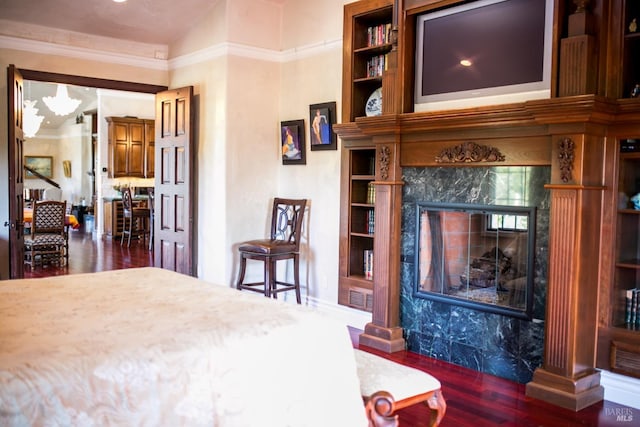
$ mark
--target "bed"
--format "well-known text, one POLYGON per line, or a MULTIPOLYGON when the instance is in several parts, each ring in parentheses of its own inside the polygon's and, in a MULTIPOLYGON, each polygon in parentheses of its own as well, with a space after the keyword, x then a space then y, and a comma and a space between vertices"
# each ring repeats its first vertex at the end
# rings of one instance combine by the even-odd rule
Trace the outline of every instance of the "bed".
POLYGON ((265 298, 158 268, 150 267, 49 278, 0 281, 0 426, 58 425, 88 426, 97 425, 160 426, 345 426, 352 427, 369 425, 360 392, 352 344, 345 326, 310 309, 265 298))

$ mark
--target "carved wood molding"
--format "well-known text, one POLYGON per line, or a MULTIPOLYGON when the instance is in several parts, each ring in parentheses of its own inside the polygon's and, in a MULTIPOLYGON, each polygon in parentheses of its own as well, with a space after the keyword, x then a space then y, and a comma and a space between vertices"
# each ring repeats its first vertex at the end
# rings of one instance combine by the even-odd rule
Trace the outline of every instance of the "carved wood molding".
POLYGON ((438 163, 459 163, 482 162, 500 162, 505 161, 505 156, 501 153, 499 149, 485 145, 480 145, 470 140, 459 145, 443 149, 436 157, 435 160, 438 163))
POLYGON ((572 181, 572 172, 574 163, 575 155, 575 144, 571 138, 564 138, 559 141, 559 151, 558 155, 559 163, 560 175, 562 182, 566 183, 572 181))
POLYGON ((391 150, 388 146, 384 145, 380 147, 379 154, 379 159, 380 175, 383 180, 387 180, 389 175, 389 171, 391 156, 391 150))

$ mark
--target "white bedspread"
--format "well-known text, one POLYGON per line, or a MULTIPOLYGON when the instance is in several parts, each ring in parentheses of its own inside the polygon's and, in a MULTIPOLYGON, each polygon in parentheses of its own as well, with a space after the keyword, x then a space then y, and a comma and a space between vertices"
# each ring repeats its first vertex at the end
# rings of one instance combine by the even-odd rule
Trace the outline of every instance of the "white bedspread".
POLYGON ((141 268, 99 273, 0 282, 0 426, 91 426, 114 425, 139 426, 234 426, 243 427, 366 426, 367 422, 360 393, 353 350, 346 327, 307 308, 279 302, 156 268, 141 268))

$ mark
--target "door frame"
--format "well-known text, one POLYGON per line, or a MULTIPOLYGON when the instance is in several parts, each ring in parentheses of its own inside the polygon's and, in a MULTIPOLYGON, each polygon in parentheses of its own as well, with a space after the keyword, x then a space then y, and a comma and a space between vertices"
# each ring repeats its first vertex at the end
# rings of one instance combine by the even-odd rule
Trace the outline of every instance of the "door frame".
MULTIPOLYGON (((167 86, 156 85, 123 81, 89 77, 57 73, 25 69, 15 66, 16 70, 22 75, 23 80, 38 81, 43 82, 67 84, 81 86, 123 91, 153 94, 168 90, 167 86)), ((19 269, 12 265, 13 261, 9 264, 9 273, 11 278, 19 278, 23 270, 19 269)), ((13 199, 9 201, 9 210, 22 209, 22 207, 16 205, 18 201, 13 199)), ((9 168, 15 164, 15 159, 8 159, 9 168)), ((22 171, 16 171, 16 173, 22 173, 22 171)))

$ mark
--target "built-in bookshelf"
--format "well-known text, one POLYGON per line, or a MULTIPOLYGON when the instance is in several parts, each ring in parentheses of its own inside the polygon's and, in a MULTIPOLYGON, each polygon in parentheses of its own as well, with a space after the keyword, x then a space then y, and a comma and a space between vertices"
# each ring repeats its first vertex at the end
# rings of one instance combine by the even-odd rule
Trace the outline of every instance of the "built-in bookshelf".
POLYGON ((620 298, 613 313, 612 326, 635 330, 640 330, 640 316, 638 312, 638 301, 640 293, 640 202, 634 196, 640 193, 640 141, 630 140, 620 140, 617 223, 615 287, 620 298))
POLYGON ((623 24, 622 59, 622 74, 623 92, 622 97, 624 98, 632 96, 636 97, 640 97, 639 91, 634 91, 635 85, 640 85, 640 3, 636 0, 625 0, 623 3, 624 7, 623 24))
POLYGON ((600 363, 601 367, 622 374, 640 378, 640 201, 634 204, 634 196, 640 193, 640 139, 621 139, 619 143, 618 158, 618 172, 615 235, 615 257, 613 281, 608 294, 610 310, 608 322, 600 333, 600 345, 605 345, 609 363, 600 363))
POLYGON ((371 146, 343 148, 342 177, 343 186, 342 191, 341 230, 340 267, 339 303, 348 306, 368 311, 372 311, 373 272, 373 248, 375 232, 375 148, 371 146))
POLYGON ((366 115, 366 104, 375 91, 383 86, 383 75, 388 66, 388 54, 392 50, 391 25, 393 10, 393 3, 389 0, 364 0, 345 5, 344 35, 343 88, 343 122, 349 122, 366 115))

